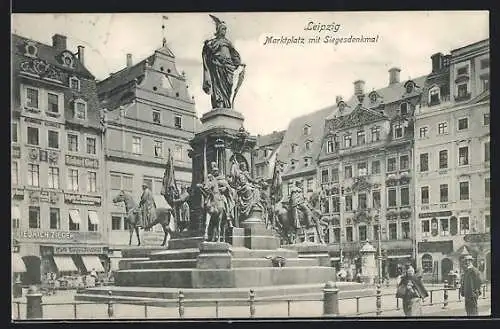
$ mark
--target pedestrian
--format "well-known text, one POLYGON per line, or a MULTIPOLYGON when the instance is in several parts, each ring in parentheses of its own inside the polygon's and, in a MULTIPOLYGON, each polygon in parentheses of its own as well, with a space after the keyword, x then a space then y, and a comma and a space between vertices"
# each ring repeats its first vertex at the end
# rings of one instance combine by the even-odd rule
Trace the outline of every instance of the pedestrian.
POLYGON ((478 298, 481 294, 481 289, 482 281, 480 276, 480 272, 473 265, 473 260, 472 256, 468 255, 464 259, 465 265, 465 269, 463 274, 460 288, 460 292, 461 296, 465 298, 465 307, 467 316, 478 316, 478 306, 477 304, 478 298))
POLYGON ((415 270, 411 264, 407 264, 406 269, 406 273, 402 276, 397 289, 396 298, 402 299, 403 303, 403 309, 405 316, 418 316, 422 314, 422 308, 421 301, 428 296, 428 293, 422 282, 420 278, 415 275, 415 270))

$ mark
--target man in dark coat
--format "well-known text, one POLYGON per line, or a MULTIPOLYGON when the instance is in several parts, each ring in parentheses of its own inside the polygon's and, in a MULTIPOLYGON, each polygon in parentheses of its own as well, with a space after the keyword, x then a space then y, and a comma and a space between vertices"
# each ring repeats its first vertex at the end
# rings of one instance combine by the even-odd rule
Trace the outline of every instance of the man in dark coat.
POLYGON ((397 288, 396 298, 401 298, 403 301, 403 310, 406 316, 416 316, 421 315, 421 301, 427 297, 428 293, 422 282, 420 278, 415 275, 415 270, 411 264, 406 264, 406 273, 402 276, 397 288))
POLYGON ((460 290, 461 295, 465 300, 465 307, 467 316, 478 316, 478 306, 477 302, 479 297, 481 293, 481 287, 482 283, 480 273, 473 265, 473 259, 471 255, 466 255, 464 259, 466 269, 464 271, 462 278, 460 290))

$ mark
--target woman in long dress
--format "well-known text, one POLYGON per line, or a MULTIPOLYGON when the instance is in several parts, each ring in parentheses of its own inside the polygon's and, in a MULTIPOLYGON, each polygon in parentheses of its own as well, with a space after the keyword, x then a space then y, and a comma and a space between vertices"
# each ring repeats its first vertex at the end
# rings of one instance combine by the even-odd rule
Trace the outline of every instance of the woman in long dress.
POLYGON ((403 303, 403 309, 405 316, 418 316, 422 314, 421 304, 422 300, 428 296, 428 293, 422 282, 420 278, 415 275, 415 269, 410 265, 406 265, 406 273, 402 276, 397 288, 396 298, 402 299, 403 303))

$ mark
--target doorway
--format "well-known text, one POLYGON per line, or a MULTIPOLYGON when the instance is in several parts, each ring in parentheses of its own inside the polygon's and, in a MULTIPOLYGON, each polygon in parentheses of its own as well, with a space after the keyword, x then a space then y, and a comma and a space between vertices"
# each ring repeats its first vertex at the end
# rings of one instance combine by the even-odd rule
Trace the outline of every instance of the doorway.
POLYGON ((26 256, 22 257, 25 263, 26 267, 26 271, 22 276, 22 283, 26 285, 39 284, 40 284, 41 280, 41 261, 39 257, 35 256, 26 256))
POLYGON ((448 276, 449 272, 453 270, 453 261, 448 258, 444 258, 441 262, 441 281, 447 280, 449 279, 448 276))

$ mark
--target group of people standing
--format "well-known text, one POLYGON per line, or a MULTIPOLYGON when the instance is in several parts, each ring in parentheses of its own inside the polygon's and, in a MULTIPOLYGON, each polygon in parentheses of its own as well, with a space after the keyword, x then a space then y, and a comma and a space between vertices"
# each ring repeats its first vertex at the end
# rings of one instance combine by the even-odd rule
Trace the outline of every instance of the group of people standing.
MULTIPOLYGON (((405 316, 417 316, 422 315, 422 301, 429 296, 429 294, 423 283, 420 275, 416 274, 415 268, 411 264, 407 264, 405 273, 401 277, 397 287, 396 298, 402 299, 403 303, 403 309, 405 316)), ((480 272, 473 266, 473 257, 469 255, 464 258, 465 266, 460 283, 460 295, 464 298, 465 304, 465 308, 467 316, 478 316, 478 299, 481 294, 482 281, 480 272)))

